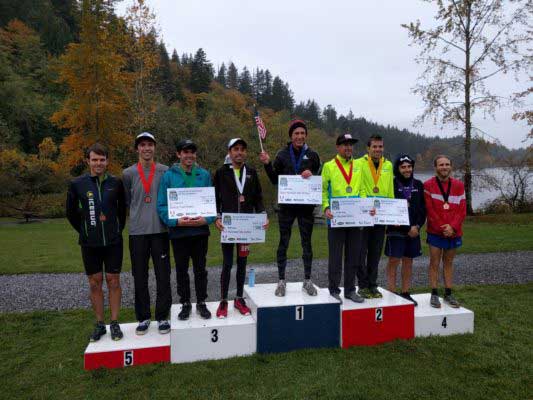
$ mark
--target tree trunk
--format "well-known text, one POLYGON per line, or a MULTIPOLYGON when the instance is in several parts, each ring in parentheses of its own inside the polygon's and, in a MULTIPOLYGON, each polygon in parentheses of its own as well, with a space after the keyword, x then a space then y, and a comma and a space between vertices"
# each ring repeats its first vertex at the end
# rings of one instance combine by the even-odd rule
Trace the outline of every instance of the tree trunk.
POLYGON ((468 3, 466 13, 465 46, 465 111, 464 117, 465 127, 464 152, 464 181, 466 200, 467 215, 473 215, 472 200, 472 183, 471 160, 471 101, 470 97, 471 81, 470 51, 471 37, 470 27, 471 17, 471 5, 468 3))

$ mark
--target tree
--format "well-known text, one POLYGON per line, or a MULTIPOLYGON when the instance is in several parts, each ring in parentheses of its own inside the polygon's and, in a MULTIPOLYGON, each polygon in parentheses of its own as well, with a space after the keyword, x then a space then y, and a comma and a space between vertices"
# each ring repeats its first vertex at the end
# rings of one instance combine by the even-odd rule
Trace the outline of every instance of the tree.
POLYGON ((159 45, 159 64, 156 70, 156 80, 157 78, 156 86, 159 92, 167 103, 170 103, 176 100, 176 93, 175 82, 174 84, 172 73, 169 56, 165 46, 162 40, 159 45))
POLYGON ((191 75, 190 88, 193 93, 201 93, 209 91, 210 84, 213 79, 213 68, 211 64, 207 59, 206 54, 201 47, 196 53, 192 62, 191 67, 191 75))
POLYGON ((334 134, 337 126, 337 112, 333 106, 329 104, 324 108, 323 113, 323 123, 325 131, 329 134, 332 135, 334 134))
POLYGON ((422 97, 425 109, 418 122, 431 118, 435 124, 439 120, 444 124, 449 123, 461 125, 464 129, 464 180, 468 215, 472 213, 472 181, 471 164, 472 116, 478 110, 492 115, 496 109, 502 105, 503 98, 492 93, 488 87, 489 79, 512 71, 516 72, 524 67, 523 46, 530 38, 526 28, 533 6, 530 0, 516 0, 513 5, 497 0, 424 0, 436 5, 438 11, 436 17, 437 27, 424 29, 419 22, 401 25, 407 29, 413 44, 420 46, 420 54, 416 61, 425 67, 413 91, 422 97))
POLYGON ((238 71, 236 67, 233 62, 231 62, 228 68, 227 79, 227 88, 231 89, 238 90, 238 83, 239 85, 238 76, 238 71))
POLYGON ((239 91, 244 94, 249 95, 251 96, 253 91, 251 74, 250 73, 246 67, 244 67, 242 72, 239 78, 239 91))
MULTIPOLYGON (((109 0, 84 0, 82 5, 83 15, 81 24, 80 43, 71 43, 66 52, 58 61, 59 82, 66 85, 68 93, 60 109, 52 115, 51 121, 59 127, 71 131, 60 146, 64 164, 69 168, 83 167, 83 150, 96 141, 108 146, 112 155, 117 155, 126 148, 130 148, 131 140, 127 133, 130 125, 129 99, 128 95, 130 76, 124 71, 125 59, 120 51, 122 40, 114 16, 112 4, 109 0)), ((122 167, 115 157, 111 157, 111 169, 117 171, 122 167)))
POLYGON ((217 74, 216 81, 224 87, 226 87, 226 73, 227 73, 225 64, 223 63, 222 63, 219 69, 217 74))

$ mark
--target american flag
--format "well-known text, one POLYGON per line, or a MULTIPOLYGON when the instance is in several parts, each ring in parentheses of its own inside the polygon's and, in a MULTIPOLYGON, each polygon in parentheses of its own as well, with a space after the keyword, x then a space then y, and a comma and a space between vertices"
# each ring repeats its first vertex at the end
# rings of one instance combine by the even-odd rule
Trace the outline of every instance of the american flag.
POLYGON ((261 139, 262 140, 266 140, 267 130, 257 110, 255 110, 255 117, 254 117, 258 132, 261 139))

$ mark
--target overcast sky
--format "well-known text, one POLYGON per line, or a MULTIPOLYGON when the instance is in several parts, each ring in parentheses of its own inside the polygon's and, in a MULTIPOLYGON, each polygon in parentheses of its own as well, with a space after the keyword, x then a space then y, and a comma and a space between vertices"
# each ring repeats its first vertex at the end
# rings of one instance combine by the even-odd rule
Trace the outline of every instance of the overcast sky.
MULTIPOLYGON (((427 135, 447 136, 459 133, 449 126, 442 129, 429 124, 423 127, 414 127, 413 122, 422 109, 422 100, 410 92, 421 69, 414 61, 418 49, 410 47, 406 31, 399 25, 418 19, 426 26, 433 24, 434 11, 431 6, 419 0, 328 0, 273 0, 261 2, 248 0, 148 0, 149 4, 156 14, 160 34, 170 53, 174 48, 180 53, 193 53, 200 47, 206 51, 208 58, 216 68, 223 62, 233 61, 240 70, 246 65, 250 71, 256 67, 267 69, 287 82, 294 93, 296 102, 313 98, 322 108, 331 103, 340 114, 345 114, 351 109, 356 117, 362 117, 385 125, 389 124, 427 135)), ((512 108, 499 110, 495 120, 475 116, 474 124, 509 147, 521 147, 528 130, 527 125, 511 120, 512 108)), ((496 94, 505 95, 526 87, 525 79, 519 86, 513 79, 500 76, 489 82, 496 94)), ((121 15, 132 0, 126 0, 117 8, 121 15)))

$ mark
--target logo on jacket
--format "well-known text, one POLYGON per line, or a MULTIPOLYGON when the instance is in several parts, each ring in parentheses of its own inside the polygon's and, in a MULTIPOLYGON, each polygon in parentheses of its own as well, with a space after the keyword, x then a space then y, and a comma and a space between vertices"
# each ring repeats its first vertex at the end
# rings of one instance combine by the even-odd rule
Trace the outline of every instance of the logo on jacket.
POLYGON ((96 215, 95 206, 94 195, 92 191, 88 191, 86 194, 88 201, 89 214, 90 224, 92 226, 96 226, 96 215))

